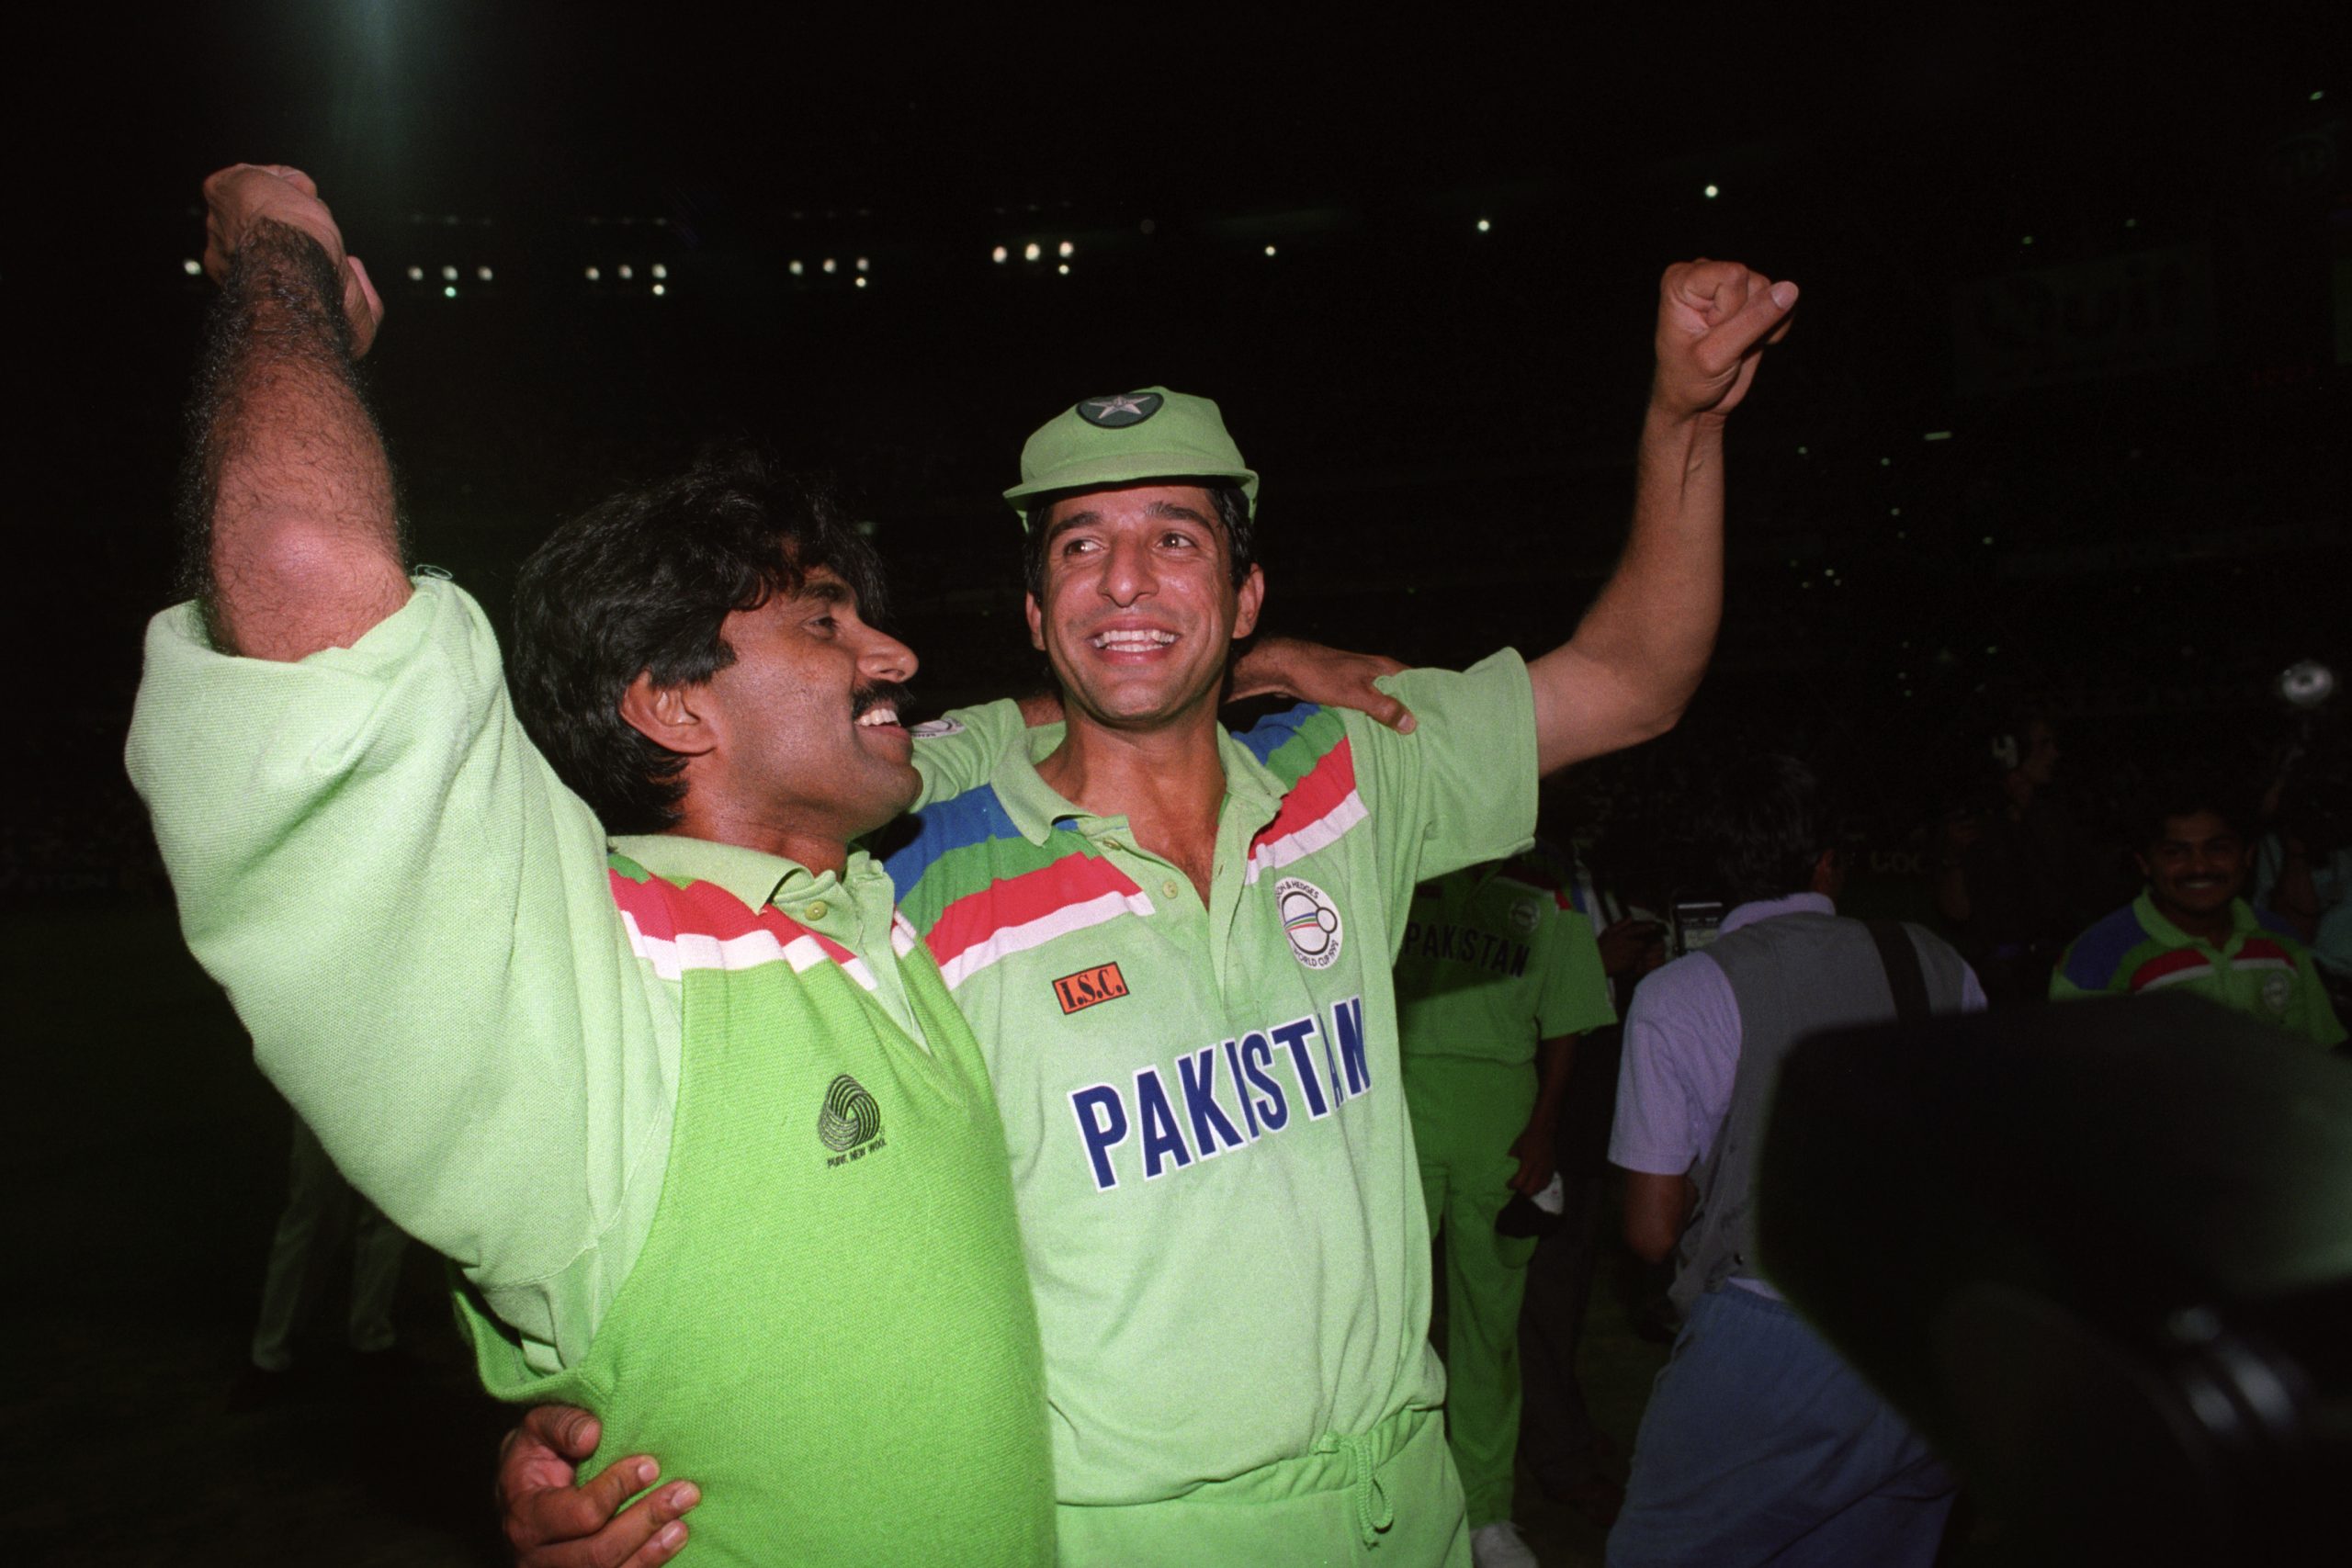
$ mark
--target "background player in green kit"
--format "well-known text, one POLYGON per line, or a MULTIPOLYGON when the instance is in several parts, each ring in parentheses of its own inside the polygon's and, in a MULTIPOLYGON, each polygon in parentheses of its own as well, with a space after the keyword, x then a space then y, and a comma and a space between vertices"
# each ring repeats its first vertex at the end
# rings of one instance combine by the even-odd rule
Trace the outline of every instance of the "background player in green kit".
MULTIPOLYGON (((557 532, 519 581, 518 717, 481 614, 451 582, 404 565, 385 455, 353 377, 380 313, 365 275, 299 171, 240 165, 209 180, 211 269, 224 281, 198 401, 191 570, 198 598, 154 619, 130 750, 196 954, 229 991, 262 1066, 361 1192, 456 1263, 484 1380, 499 1393, 594 1404, 614 1454, 650 1448, 690 1467, 705 1495, 694 1525, 700 1561, 764 1564, 891 1561, 1031 1568, 1052 1559, 1053 1518, 1039 1349, 1001 1132, 979 1051, 876 866, 846 844, 906 807, 918 783, 889 696, 915 659, 861 616, 875 596, 873 560, 852 531, 751 468, 708 468, 612 501, 557 532)), ((609 1467, 629 1491, 652 1478, 635 1460, 609 1467)))
POLYGON ((1556 1179, 1552 1144, 1577 1035, 1615 1021, 1608 984, 1591 927, 1546 873, 1522 862, 1498 862, 1449 874, 1416 889, 1395 969, 1405 1085, 1429 1219, 1446 1257, 1446 1422, 1448 1443, 1462 1479, 1476 1568, 1522 1568, 1536 1562, 1510 1521, 1521 1390, 1517 1332, 1534 1236, 1498 1235, 1496 1221, 1514 1192, 1532 1198, 1556 1179))
MULTIPOLYGON (((1673 266, 1663 279, 1634 523, 1620 567, 1566 644, 1530 664, 1505 651, 1464 673, 1417 671, 1386 682, 1419 719, 1407 736, 1352 713, 1300 707, 1237 739, 1216 722, 1231 644, 1253 629, 1267 586, 1250 554, 1257 485, 1210 401, 1157 388, 1080 401, 1031 436, 1010 499, 1027 528, 1030 633, 1057 673, 1067 722, 1026 729, 1010 704, 966 712, 919 748, 926 798, 888 868, 990 1061, 1045 1338, 1062 1562, 1097 1564, 1467 1563, 1463 1501, 1437 1418, 1443 1381, 1428 1341, 1429 1235, 1402 1093, 1389 967, 1416 883, 1514 850, 1531 836, 1540 774, 1664 731, 1690 699, 1710 655, 1721 595, 1724 419, 1747 391, 1763 344, 1784 331, 1796 291, 1730 263, 1673 266)), ((520 1446, 504 1479, 540 1467, 520 1446)), ((534 1537, 527 1498, 509 1533, 534 1537)))

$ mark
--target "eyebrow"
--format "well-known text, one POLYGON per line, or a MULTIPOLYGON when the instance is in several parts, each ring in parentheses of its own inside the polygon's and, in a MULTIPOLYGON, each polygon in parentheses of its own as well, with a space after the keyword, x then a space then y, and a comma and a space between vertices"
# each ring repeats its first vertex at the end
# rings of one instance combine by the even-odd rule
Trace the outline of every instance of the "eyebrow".
MULTIPOLYGON (((1189 506, 1157 500, 1148 505, 1146 515, 1156 521, 1187 521, 1215 533, 1222 531, 1220 522, 1189 506)), ((1048 544, 1069 530, 1099 524, 1103 520, 1098 512, 1087 510, 1069 514, 1050 525, 1045 538, 1048 544)))
POLYGON ((837 578, 829 577, 820 579, 804 579, 802 585, 790 598, 831 604, 854 604, 855 595, 847 584, 837 578))

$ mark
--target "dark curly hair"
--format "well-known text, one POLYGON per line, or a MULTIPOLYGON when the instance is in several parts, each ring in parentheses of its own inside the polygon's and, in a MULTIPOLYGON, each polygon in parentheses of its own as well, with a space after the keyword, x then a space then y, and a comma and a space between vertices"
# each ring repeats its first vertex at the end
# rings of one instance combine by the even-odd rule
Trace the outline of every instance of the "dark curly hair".
POLYGON ((567 785, 587 801, 609 832, 656 832, 676 825, 684 758, 656 744, 620 717, 620 697, 640 671, 662 686, 700 684, 735 659, 720 633, 726 615, 798 591, 810 570, 827 568, 856 592, 861 615, 872 624, 885 614, 882 573, 875 552, 811 481, 782 472, 761 450, 734 448, 707 452, 683 473, 610 498, 558 528, 525 562, 516 584, 511 677, 515 705, 526 730, 567 785))
POLYGON ((1720 895, 1730 904, 1776 897, 1807 890, 1822 852, 1838 847, 1839 821, 1828 793, 1809 766, 1789 755, 1765 754, 1742 760, 1721 771, 1698 815, 1695 836, 1700 848, 1712 861, 1720 895))

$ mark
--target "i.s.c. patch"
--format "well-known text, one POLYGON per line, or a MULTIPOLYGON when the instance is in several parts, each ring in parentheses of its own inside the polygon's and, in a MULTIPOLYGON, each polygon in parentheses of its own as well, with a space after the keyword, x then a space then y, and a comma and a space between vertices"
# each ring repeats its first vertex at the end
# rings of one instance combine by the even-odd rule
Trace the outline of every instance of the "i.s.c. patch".
POLYGON ((1096 1005, 1127 996, 1128 989, 1116 962, 1074 973, 1056 979, 1053 987, 1062 1012, 1068 1016, 1096 1005))

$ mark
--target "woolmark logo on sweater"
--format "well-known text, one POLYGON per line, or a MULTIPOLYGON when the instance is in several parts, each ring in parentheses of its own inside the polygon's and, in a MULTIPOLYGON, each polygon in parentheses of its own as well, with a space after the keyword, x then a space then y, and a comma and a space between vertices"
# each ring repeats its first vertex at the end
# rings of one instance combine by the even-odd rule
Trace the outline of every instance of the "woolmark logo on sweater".
POLYGON ((886 1145, 881 1137, 881 1115, 876 1099, 852 1075, 841 1074, 831 1082, 820 1112, 817 1133, 824 1145, 836 1153, 827 1163, 837 1167, 886 1145))

